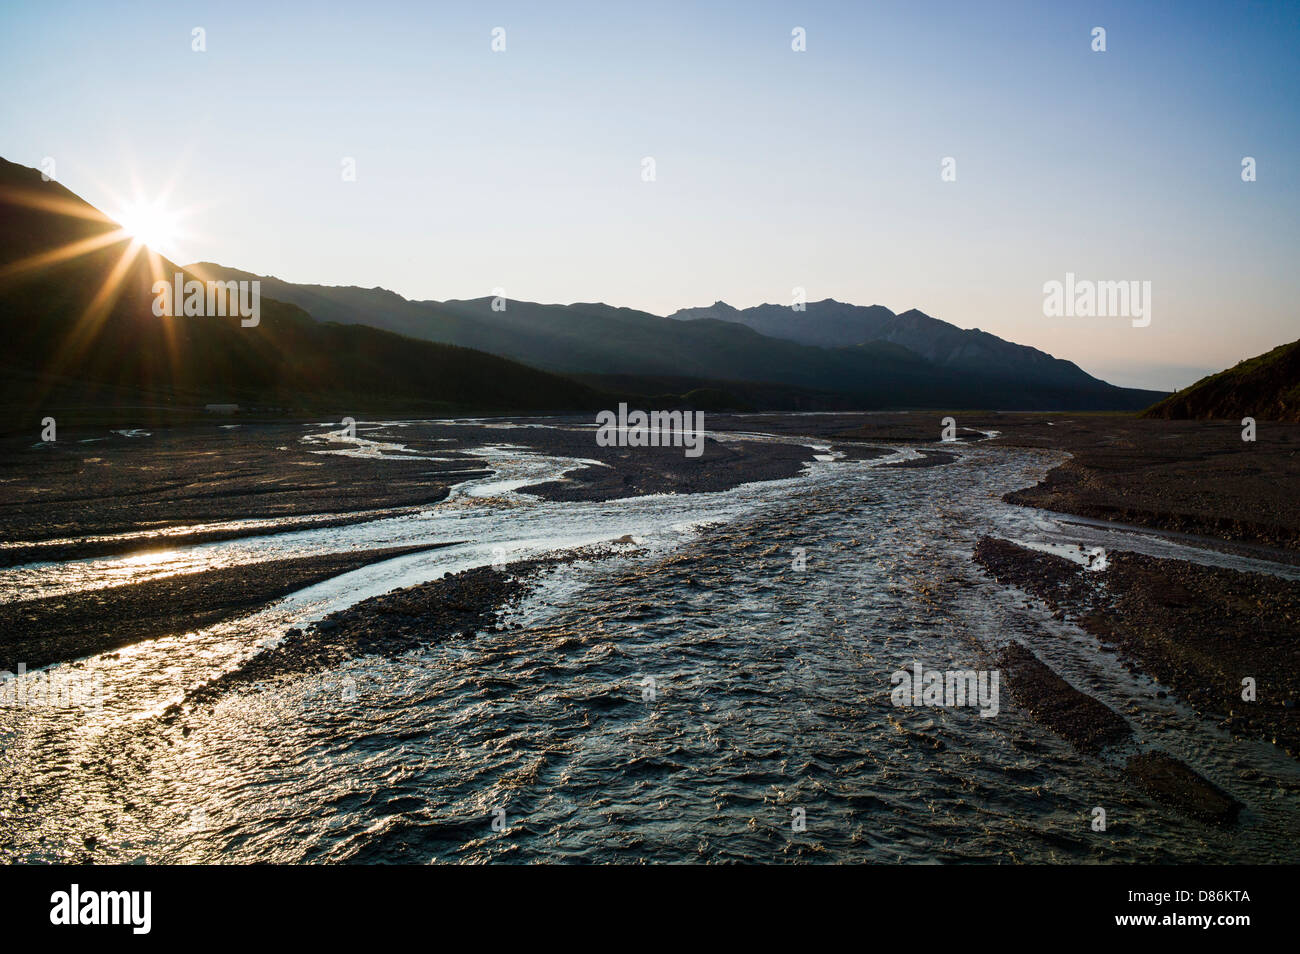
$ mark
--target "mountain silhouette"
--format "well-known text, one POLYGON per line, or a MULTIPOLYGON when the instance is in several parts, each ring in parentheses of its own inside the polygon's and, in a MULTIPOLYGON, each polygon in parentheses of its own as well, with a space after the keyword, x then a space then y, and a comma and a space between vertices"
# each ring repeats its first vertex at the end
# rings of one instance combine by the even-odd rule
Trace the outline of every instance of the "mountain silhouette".
POLYGON ((156 277, 170 279, 181 268, 131 242, 113 221, 55 181, 43 181, 40 172, 0 159, 0 309, 7 340, 1 401, 11 408, 38 411, 64 406, 179 408, 223 401, 285 410, 328 410, 340 413, 391 408, 427 414, 469 410, 579 410, 609 406, 609 398, 582 384, 485 353, 418 340, 362 325, 321 322, 296 305, 277 301, 262 288, 260 324, 243 328, 238 317, 156 317, 151 287, 156 277))
POLYGON ((705 308, 682 309, 670 317, 682 320, 722 320, 742 324, 768 336, 829 348, 890 344, 897 345, 944 369, 1019 379, 1026 382, 1089 392, 1106 385, 1074 364, 1031 347, 1015 344, 977 329, 966 330, 914 309, 898 314, 881 305, 858 306, 829 299, 805 304, 803 311, 769 303, 740 311, 722 301, 705 308))
MULTIPOLYGON (((914 311, 898 316, 879 306, 863 309, 834 302, 836 312, 867 329, 887 328, 888 334, 841 334, 833 340, 801 342, 773 336, 736 319, 742 313, 722 304, 687 318, 661 316, 600 303, 546 304, 509 300, 496 309, 492 298, 445 301, 411 301, 383 288, 297 284, 210 263, 198 263, 191 269, 220 279, 261 279, 265 293, 300 306, 322 320, 363 324, 429 340, 483 350, 553 372, 653 393, 653 382, 671 378, 680 387, 718 387, 735 393, 743 382, 813 394, 859 408, 962 408, 1112 410, 1141 410, 1166 393, 1114 387, 1087 374, 1073 364, 978 331, 968 332, 914 311)), ((825 312, 818 307, 813 323, 825 312)))
POLYGON ((1164 394, 1114 387, 1059 359, 978 331, 966 331, 915 311, 895 315, 887 309, 817 301, 802 313, 771 305, 740 311, 720 303, 666 317, 600 303, 549 305, 518 301, 411 301, 381 288, 294 284, 207 262, 183 268, 186 279, 261 281, 261 319, 257 327, 242 327, 238 317, 159 318, 153 313, 153 282, 183 270, 132 241, 107 216, 37 171, 0 159, 0 304, 8 338, 1 402, 32 411, 57 405, 178 408, 229 402, 280 410, 389 410, 428 414, 468 411, 561 411, 606 408, 614 398, 656 394, 655 403, 694 403, 709 407, 1137 410, 1164 394))

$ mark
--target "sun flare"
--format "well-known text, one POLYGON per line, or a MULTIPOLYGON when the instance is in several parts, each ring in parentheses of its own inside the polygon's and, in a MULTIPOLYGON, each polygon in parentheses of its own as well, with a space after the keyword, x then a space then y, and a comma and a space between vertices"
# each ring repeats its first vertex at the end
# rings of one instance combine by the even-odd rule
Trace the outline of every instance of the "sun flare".
POLYGON ((124 231, 140 243, 156 251, 161 247, 169 245, 177 236, 177 227, 176 216, 156 203, 139 202, 124 208, 117 218, 124 231))

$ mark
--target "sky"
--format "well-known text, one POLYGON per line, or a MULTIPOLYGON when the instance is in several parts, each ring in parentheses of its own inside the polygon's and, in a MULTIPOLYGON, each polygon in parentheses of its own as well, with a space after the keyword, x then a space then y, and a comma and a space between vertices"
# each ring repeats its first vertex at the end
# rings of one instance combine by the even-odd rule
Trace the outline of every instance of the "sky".
POLYGON ((544 302, 602 301, 661 314, 723 300, 737 307, 827 298, 925 313, 1059 355, 1116 384, 1171 389, 1300 336, 1300 2, 1071 2, 617 3, 172 2, 5 4, 0 14, 0 156, 33 167, 52 157, 59 182, 112 215, 133 203, 154 203, 176 217, 179 232, 156 249, 178 262, 212 261, 296 282, 387 287, 410 299, 508 298, 544 302), (1150 325, 1136 328, 1127 317, 1045 316, 1044 284, 1070 274, 1089 281, 1151 281, 1150 325), (1242 158, 1255 159, 1256 181, 1242 181, 1242 158), (1105 29, 1105 52, 1094 50, 1094 27, 1105 29))

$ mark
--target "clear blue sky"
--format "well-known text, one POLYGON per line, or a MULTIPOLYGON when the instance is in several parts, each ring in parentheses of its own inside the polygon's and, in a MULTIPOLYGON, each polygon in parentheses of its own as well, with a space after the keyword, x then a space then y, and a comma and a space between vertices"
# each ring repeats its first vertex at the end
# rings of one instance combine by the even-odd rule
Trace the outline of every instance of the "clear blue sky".
POLYGON ((501 286, 511 298, 563 302, 601 300, 660 313, 722 299, 738 306, 788 301, 796 285, 810 296, 923 311, 1064 356, 1117 383, 1173 387, 1300 335, 1300 3, 912 2, 863 3, 35 3, 0 11, 0 155, 33 166, 53 156, 61 182, 108 212, 135 191, 183 211, 185 234, 159 249, 179 261, 211 260, 294 281, 388 287, 410 298, 478 298, 501 286), (1154 318, 1146 329, 1122 319, 1044 318, 1042 284, 1070 271, 1083 278, 1151 280, 1154 318), (1241 182, 1241 157, 1257 158, 1258 182, 1241 182), (942 157, 956 158, 957 182, 939 180, 942 157), (1091 51, 1092 27, 1107 29, 1107 52, 1091 51), (341 158, 356 158, 357 181, 341 181, 341 158), (793 27, 807 29, 807 52, 791 51, 793 27), (191 51, 191 28, 205 28, 207 52, 191 51), (506 52, 491 52, 492 28, 506 28, 506 52), (644 156, 655 157, 657 181, 641 181, 644 156))

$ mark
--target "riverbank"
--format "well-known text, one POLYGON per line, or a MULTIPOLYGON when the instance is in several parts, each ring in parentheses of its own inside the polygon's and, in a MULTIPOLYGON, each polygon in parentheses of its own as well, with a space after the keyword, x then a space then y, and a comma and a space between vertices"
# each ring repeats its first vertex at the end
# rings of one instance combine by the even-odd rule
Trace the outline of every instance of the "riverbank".
POLYGON ((1107 551, 1104 569, 1090 569, 1060 556, 1022 547, 1008 541, 983 537, 973 556, 998 582, 1016 587, 1044 601, 1049 608, 1097 638, 1104 648, 1117 652, 1128 667, 1144 673, 1177 694, 1215 724, 1235 734, 1272 743, 1300 758, 1300 669, 1296 665, 1295 635, 1300 616, 1300 583, 1256 573, 1246 573, 1122 551, 1107 551))
MULTIPOLYGON (((268 683, 287 676, 320 673, 357 658, 372 655, 391 656, 432 646, 456 636, 472 637, 478 632, 504 629, 498 617, 511 604, 531 591, 539 575, 563 564, 603 558, 635 549, 635 543, 629 539, 597 547, 586 547, 497 566, 476 567, 364 600, 327 616, 304 629, 290 628, 280 641, 237 668, 187 693, 186 706, 208 705, 229 691, 257 683, 268 683)), ((178 704, 167 711, 167 719, 173 719, 185 709, 178 704)))
POLYGON ((340 424, 210 425, 155 433, 61 430, 55 443, 10 438, 0 443, 0 542, 0 566, 144 552, 149 550, 303 528, 294 521, 368 519, 370 511, 431 505, 445 498, 452 483, 484 473, 479 462, 449 447, 442 461, 361 458, 315 453, 332 445, 303 442, 303 436, 340 429, 340 424), (238 521, 279 521, 279 527, 221 526, 238 521))
MULTIPOLYGON (((439 503, 455 485, 493 472, 476 448, 507 444, 540 454, 588 461, 561 478, 525 488, 528 493, 555 501, 600 501, 658 493, 698 493, 731 489, 747 482, 795 477, 814 456, 813 450, 796 442, 707 439, 701 457, 686 457, 682 448, 599 447, 588 418, 420 422, 384 427, 357 423, 356 440, 305 438, 342 430, 340 423, 208 424, 153 433, 63 429, 53 444, 12 437, 0 442, 0 568, 30 563, 129 555, 251 536, 353 524, 439 503), (400 444, 405 448, 371 446, 374 442, 400 444)), ((859 453, 886 454, 886 449, 861 449, 859 453)))
POLYGON ((293 592, 366 565, 447 545, 395 547, 264 562, 209 570, 31 600, 0 604, 0 671, 16 672, 19 662, 32 669, 119 649, 144 640, 204 628, 254 611, 293 592))
POLYGON ((986 445, 1063 451, 1071 455, 1035 486, 1006 494, 1007 502, 1095 519, 1214 538, 1220 541, 1300 551, 1300 510, 1295 501, 1296 478, 1300 471, 1300 424, 1258 422, 1253 441, 1242 440, 1243 427, 1238 422, 1146 420, 1123 414, 1031 414, 911 412, 868 416, 835 432, 842 438, 901 443, 936 443, 942 438, 943 417, 952 416, 959 441, 984 440, 986 433, 997 432, 986 445))

